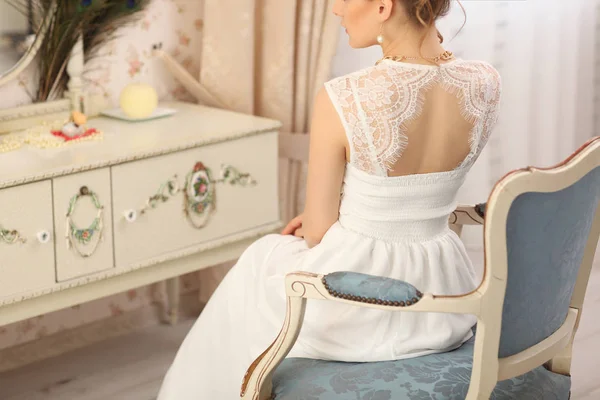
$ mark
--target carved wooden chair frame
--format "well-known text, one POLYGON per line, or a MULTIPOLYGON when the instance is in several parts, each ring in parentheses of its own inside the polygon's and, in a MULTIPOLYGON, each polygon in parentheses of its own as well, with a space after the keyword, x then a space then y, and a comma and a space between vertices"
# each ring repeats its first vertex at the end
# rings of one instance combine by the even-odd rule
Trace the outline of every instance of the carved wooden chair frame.
POLYGON ((573 340, 581 317, 583 302, 600 233, 600 206, 594 217, 567 317, 559 329, 543 341, 513 356, 502 358, 498 357, 503 307, 507 278, 507 254, 506 231, 508 213, 513 202, 520 194, 528 192, 555 192, 571 186, 592 170, 600 166, 600 136, 588 142, 563 163, 548 169, 527 168, 514 171, 508 174, 497 183, 488 199, 485 220, 482 216, 482 206, 460 207, 451 215, 449 223, 459 232, 462 225, 484 225, 484 275, 480 286, 473 292, 458 296, 440 296, 425 292, 419 301, 409 306, 371 304, 332 296, 324 283, 324 276, 305 272, 289 273, 286 278, 287 310, 282 329, 272 345, 263 352, 250 366, 242 383, 241 398, 245 400, 263 400, 271 398, 273 373, 292 348, 300 332, 306 306, 307 299, 325 300, 346 303, 350 306, 357 306, 391 311, 414 312, 434 312, 472 314, 477 316, 477 334, 474 348, 472 377, 466 400, 488 399, 496 385, 500 381, 521 375, 542 365, 559 374, 570 375, 573 340))

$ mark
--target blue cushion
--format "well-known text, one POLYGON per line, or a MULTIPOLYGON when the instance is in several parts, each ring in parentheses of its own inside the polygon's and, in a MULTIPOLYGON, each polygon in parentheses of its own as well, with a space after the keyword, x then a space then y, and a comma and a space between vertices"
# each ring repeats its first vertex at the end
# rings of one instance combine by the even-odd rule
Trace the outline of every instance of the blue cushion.
MULTIPOLYGON (((273 380, 273 395, 274 400, 462 400, 466 397, 470 380, 474 339, 471 339, 458 349, 450 352, 396 361, 369 363, 348 363, 296 358, 287 359, 276 369, 273 380)), ((541 367, 521 376, 498 383, 491 397, 492 400, 511 399, 528 400, 568 400, 571 382, 569 377, 553 373, 541 367)))
POLYGON ((392 306, 407 306, 416 303, 422 297, 422 293, 409 283, 403 281, 387 278, 352 272, 334 272, 323 277, 323 282, 326 288, 332 296, 345 299, 359 302, 392 306))
POLYGON ((506 231, 507 245, 508 277, 502 319, 499 357, 508 357, 535 345, 555 332, 565 321, 594 216, 600 200, 600 167, 597 167, 574 184, 560 191, 547 193, 530 192, 519 195, 512 204, 508 215, 506 231))

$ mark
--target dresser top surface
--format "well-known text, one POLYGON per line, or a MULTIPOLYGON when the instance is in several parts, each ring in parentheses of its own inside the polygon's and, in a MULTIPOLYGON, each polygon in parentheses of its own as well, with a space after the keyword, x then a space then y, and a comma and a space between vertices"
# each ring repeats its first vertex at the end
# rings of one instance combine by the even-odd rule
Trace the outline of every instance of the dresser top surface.
POLYGON ((103 134, 102 140, 83 142, 51 149, 42 149, 27 145, 18 150, 6 153, 0 153, 0 188, 75 172, 97 168, 169 153, 195 147, 232 140, 251 135, 278 130, 282 126, 279 121, 186 103, 174 102, 160 104, 161 107, 177 109, 174 115, 146 121, 130 122, 101 116, 89 120, 85 127, 99 129, 103 134))

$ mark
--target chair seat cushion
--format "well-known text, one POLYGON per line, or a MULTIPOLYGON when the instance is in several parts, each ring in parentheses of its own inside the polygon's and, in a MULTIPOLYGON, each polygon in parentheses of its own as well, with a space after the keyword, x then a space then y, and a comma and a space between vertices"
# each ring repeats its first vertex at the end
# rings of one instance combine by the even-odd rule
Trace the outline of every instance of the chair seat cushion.
MULTIPOLYGON (((296 358, 286 359, 277 369, 273 378, 273 398, 277 400, 450 400, 464 400, 468 391, 472 367, 472 357, 475 339, 471 339, 458 349, 450 352, 402 360, 370 363, 348 363, 296 358)), ((491 396, 492 400, 506 399, 533 400, 568 400, 571 382, 570 377, 552 373, 541 366, 521 376, 499 382, 491 396)))

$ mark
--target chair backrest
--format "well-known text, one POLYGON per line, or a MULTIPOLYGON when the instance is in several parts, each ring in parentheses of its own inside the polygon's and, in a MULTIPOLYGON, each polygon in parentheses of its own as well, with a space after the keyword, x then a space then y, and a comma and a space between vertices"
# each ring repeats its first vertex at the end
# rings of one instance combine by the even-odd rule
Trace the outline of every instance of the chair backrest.
POLYGON ((506 251, 507 271, 506 290, 503 307, 499 354, 500 359, 516 354, 542 341, 554 333, 565 321, 580 272, 587 270, 587 281, 592 260, 586 260, 590 265, 582 266, 583 255, 593 241, 594 249, 598 239, 597 232, 591 232, 595 218, 600 218, 600 138, 590 142, 570 159, 557 167, 545 170, 527 169, 514 183, 508 178, 504 190, 514 195, 506 220, 506 251))

